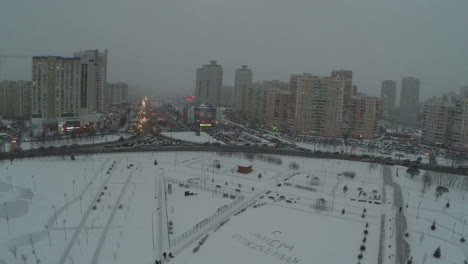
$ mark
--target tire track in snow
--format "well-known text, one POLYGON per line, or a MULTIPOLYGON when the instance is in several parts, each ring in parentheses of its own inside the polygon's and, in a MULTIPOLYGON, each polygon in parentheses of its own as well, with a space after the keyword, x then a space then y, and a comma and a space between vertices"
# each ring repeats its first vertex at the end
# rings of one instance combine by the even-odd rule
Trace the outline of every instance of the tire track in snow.
POLYGON ((134 172, 133 168, 127 177, 125 184, 122 188, 120 192, 117 200, 112 210, 110 217, 109 217, 104 229, 103 233, 101 235, 91 261, 91 264, 97 264, 99 259, 100 254, 106 238, 109 228, 112 223, 116 213, 117 209, 126 190, 129 184, 134 172))
MULTIPOLYGON (((69 254, 73 247, 83 227, 86 222, 89 215, 92 210, 94 203, 92 202, 88 207, 85 212, 81 220, 79 225, 76 230, 66 247, 59 260, 58 264, 64 264, 66 260, 67 261, 69 254)), ((106 184, 110 181, 111 178, 114 174, 115 169, 118 167, 122 159, 123 158, 120 158, 117 163, 115 167, 112 171, 107 177, 98 190, 102 190, 106 184)), ((93 200, 91 201, 96 201, 99 197, 101 191, 97 191, 95 196, 93 200)))

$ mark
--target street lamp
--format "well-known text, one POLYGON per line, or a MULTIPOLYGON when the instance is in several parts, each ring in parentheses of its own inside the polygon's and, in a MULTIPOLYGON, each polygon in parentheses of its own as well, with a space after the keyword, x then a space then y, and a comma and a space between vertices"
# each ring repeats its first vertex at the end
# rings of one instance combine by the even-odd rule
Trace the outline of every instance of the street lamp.
POLYGON ((152 238, 153 248, 153 252, 155 249, 154 234, 154 213, 160 209, 161 208, 159 208, 155 209, 152 213, 151 222, 152 220, 152 238))

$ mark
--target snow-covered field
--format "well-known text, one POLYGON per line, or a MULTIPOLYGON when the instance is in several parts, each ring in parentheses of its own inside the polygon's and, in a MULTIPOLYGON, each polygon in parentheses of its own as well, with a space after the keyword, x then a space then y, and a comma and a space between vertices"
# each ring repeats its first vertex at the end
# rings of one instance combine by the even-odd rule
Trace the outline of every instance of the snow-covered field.
POLYGON ((422 193, 424 171, 413 179, 406 177, 403 167, 391 167, 384 181, 383 167, 366 163, 257 154, 192 152, 142 153, 79 156, 73 161, 68 158, 41 158, 0 162, 0 264, 9 263, 36 263, 36 257, 42 263, 154 263, 154 259, 162 259, 162 252, 172 252, 175 256, 170 263, 330 263, 357 263, 361 254, 361 264, 377 263, 380 255, 383 263, 394 263, 399 229, 394 224, 400 213, 394 202, 394 188, 389 181, 401 186, 403 201, 402 213, 407 217, 410 253, 415 263, 462 263, 466 258, 467 246, 459 240, 463 235, 468 209, 465 199, 468 188, 468 179, 449 175, 431 175, 431 186, 422 193), (446 185, 450 191, 436 199, 433 192, 438 185, 446 185), (250 174, 237 173, 237 165, 252 165, 253 170, 250 174), (431 255, 440 244, 442 253, 441 259, 437 260, 431 255), (435 219, 437 228, 432 232, 430 226, 435 219))
POLYGON ((208 134, 205 132, 200 132, 200 136, 197 136, 194 132, 190 131, 192 132, 161 132, 161 134, 167 137, 193 143, 203 143, 208 142, 212 143, 217 142, 224 144, 223 143, 214 139, 208 134))

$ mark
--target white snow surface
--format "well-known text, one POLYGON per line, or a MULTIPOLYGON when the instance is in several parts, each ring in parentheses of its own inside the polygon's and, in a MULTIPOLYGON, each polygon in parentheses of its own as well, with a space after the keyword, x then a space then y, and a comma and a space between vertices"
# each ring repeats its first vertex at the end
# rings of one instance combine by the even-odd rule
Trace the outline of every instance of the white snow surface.
MULTIPOLYGON (((367 247, 360 262, 368 264, 378 263, 379 247, 382 240, 383 263, 394 263, 396 245, 392 220, 399 211, 393 205, 393 187, 384 184, 381 166, 358 162, 278 156, 282 164, 265 163, 267 155, 258 154, 253 158, 239 153, 223 154, 203 152, 155 152, 78 156, 75 161, 60 157, 3 161, 0 166, 0 263, 23 263, 20 255, 25 254, 28 263, 35 263, 36 256, 43 263, 151 263, 161 258, 163 252, 172 252, 175 256, 169 263, 260 263, 357 263, 361 244, 367 247), (248 174, 237 173, 236 166, 240 164, 253 164, 253 171, 248 174), (325 208, 317 208, 317 200, 324 198, 326 202, 325 208), (343 175, 344 171, 355 171, 355 178, 348 178, 343 175), (385 234, 381 234, 381 218, 385 214, 385 234), (194 249, 205 235, 209 235, 196 253, 194 249), (299 169, 289 169, 292 161, 298 164, 299 169), (173 230, 169 232, 168 221, 173 223, 173 230), (185 197, 186 190, 195 194, 185 197), (364 243, 364 230, 369 231, 364 243), (11 252, 17 247, 17 257, 11 252)), ((406 175, 405 167, 391 167, 392 179, 401 186, 404 203, 409 205, 402 210, 407 217, 410 248, 414 263, 462 263, 466 259, 467 245, 460 242, 468 212, 467 198, 468 180, 459 176, 431 173, 431 186, 422 193, 424 171, 412 179, 406 175), (436 199, 433 192, 438 185, 448 186, 450 192, 436 199), (431 255, 439 245, 442 251, 442 259, 436 259, 431 255), (431 231, 430 226, 435 219, 437 223, 437 231, 431 231)))

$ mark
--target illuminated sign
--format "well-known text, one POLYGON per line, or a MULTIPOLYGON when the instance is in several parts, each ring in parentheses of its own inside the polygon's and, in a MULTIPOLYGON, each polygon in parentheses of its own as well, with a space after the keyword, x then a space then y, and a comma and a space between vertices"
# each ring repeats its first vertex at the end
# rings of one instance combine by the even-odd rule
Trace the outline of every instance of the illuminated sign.
POLYGON ((200 127, 211 127, 212 125, 213 124, 208 124, 204 123, 206 124, 200 124, 200 127))

